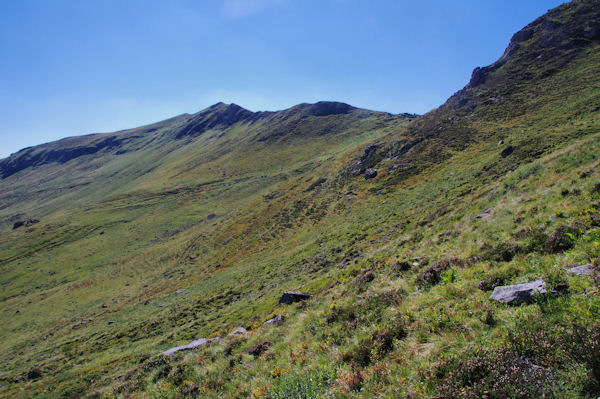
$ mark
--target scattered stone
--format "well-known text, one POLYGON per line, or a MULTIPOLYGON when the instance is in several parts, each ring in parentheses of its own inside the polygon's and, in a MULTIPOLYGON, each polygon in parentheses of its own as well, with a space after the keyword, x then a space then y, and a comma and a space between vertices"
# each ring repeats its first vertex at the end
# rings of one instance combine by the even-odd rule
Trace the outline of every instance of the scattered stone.
POLYGON ((588 263, 588 264, 578 266, 567 269, 567 273, 577 276, 586 275, 594 275, 595 271, 592 263, 588 263))
POLYGON ((509 146, 502 150, 502 152, 500 154, 502 158, 506 158, 508 156, 513 153, 515 148, 513 146, 509 146))
POLYGON ((144 303, 144 305, 149 305, 150 303, 149 299, 148 301, 147 299, 144 303))
POLYGON ((504 144, 504 140, 501 139, 497 144, 498 146, 504 144))
POLYGON ((309 299, 312 295, 307 293, 296 291, 288 291, 283 293, 279 300, 279 304, 291 304, 295 302, 298 302, 303 301, 309 299))
POLYGON ((331 289, 340 283, 338 282, 340 281, 335 281, 331 283, 326 287, 325 288, 326 291, 331 289))
POLYGON ((189 290, 183 289, 179 289, 174 292, 177 294, 185 294, 189 293, 189 290))
POLYGON ((114 323, 114 321, 110 320, 109 320, 107 324, 110 325, 114 323))
POLYGON ((32 369, 26 373, 28 374, 26 375, 28 380, 38 379, 38 378, 42 377, 42 374, 40 370, 38 369, 32 369))
POLYGON ((19 314, 20 312, 20 310, 16 310, 15 313, 15 314, 19 314))
POLYGON ((107 305, 106 304, 102 304, 101 307, 101 308, 105 309, 103 308, 107 308, 107 305))
POLYGON ((207 215, 206 219, 209 220, 211 220, 215 218, 216 216, 216 214, 212 213, 208 215, 207 215))
POLYGON ((266 352, 271 345, 271 341, 263 341, 263 342, 256 344, 258 345, 253 346, 248 349, 248 353, 257 357, 261 355, 262 353, 266 352))
POLYGON ((499 302, 513 305, 517 305, 523 303, 532 303, 533 299, 534 293, 546 294, 546 283, 542 280, 537 280, 531 282, 508 286, 500 286, 495 288, 490 298, 499 302))
POLYGON ((223 243, 223 245, 226 245, 234 239, 231 237, 227 238, 223 243))
POLYGON ((281 315, 279 315, 275 317, 264 322, 263 325, 280 325, 284 322, 285 318, 281 315))
POLYGON ((203 346, 211 342, 221 339, 217 337, 209 339, 203 338, 201 338, 193 341, 186 345, 179 346, 171 348, 166 351, 162 352, 162 354, 167 355, 171 355, 177 353, 175 352, 190 350, 203 346))
POLYGON ((377 170, 370 168, 365 170, 363 176, 364 174, 365 179, 369 179, 373 178, 377 176, 377 170))
POLYGON ((234 331, 229 334, 229 336, 241 336, 246 334, 247 332, 247 330, 246 329, 242 327, 239 327, 234 330, 234 331))
POLYGON ((492 208, 489 208, 485 210, 480 214, 475 217, 478 219, 480 219, 490 214, 492 210, 492 208))

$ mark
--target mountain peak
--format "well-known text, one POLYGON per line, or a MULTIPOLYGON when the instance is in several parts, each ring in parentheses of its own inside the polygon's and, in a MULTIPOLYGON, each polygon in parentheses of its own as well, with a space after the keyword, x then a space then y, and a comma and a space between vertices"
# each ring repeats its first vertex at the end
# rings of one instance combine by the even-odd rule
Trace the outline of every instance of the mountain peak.
POLYGON ((296 112, 300 112, 304 116, 322 116, 335 115, 346 114, 356 109, 348 104, 342 102, 326 101, 320 101, 314 104, 308 103, 302 103, 295 106, 286 111, 296 112))
POLYGON ((207 130, 217 128, 226 128, 240 121, 254 119, 256 114, 234 103, 228 104, 219 102, 193 115, 187 124, 180 130, 176 136, 177 139, 187 136, 196 136, 207 130))

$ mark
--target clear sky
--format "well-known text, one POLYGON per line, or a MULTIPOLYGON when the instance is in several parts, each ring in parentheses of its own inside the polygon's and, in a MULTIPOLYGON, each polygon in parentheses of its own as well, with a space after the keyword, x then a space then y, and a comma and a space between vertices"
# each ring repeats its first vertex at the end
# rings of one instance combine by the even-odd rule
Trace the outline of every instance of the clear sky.
POLYGON ((443 103, 446 98, 466 84, 474 67, 487 65, 499 58, 513 33, 563 1, 550 0, 122 0, 0 0, 0 159, 24 147, 74 135, 113 131, 153 122, 186 112, 193 113, 219 101, 236 103, 253 111, 283 109, 302 102, 335 100, 366 108, 391 112, 425 113, 443 103))

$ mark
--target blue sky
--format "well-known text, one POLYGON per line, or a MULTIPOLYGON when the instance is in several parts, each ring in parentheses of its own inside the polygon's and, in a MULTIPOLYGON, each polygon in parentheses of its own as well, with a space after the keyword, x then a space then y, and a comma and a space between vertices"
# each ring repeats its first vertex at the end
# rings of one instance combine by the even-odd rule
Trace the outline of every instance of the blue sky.
POLYGON ((562 1, 550 0, 457 0, 451 1, 355 0, 27 0, 0 0, 0 159, 24 147, 74 135, 113 131, 153 122, 186 112, 193 113, 219 101, 236 103, 253 111, 283 109, 298 103, 335 100, 366 108, 396 113, 403 112, 425 113, 443 103, 447 97, 466 84, 474 67, 490 64, 501 55, 513 33, 562 1))

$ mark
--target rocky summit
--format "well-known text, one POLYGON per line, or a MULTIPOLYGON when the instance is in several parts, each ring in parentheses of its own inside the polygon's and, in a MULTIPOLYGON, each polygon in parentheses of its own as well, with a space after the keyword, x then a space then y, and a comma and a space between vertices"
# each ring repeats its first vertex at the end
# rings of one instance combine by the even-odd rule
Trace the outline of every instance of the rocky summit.
POLYGON ((503 54, 492 65, 475 67, 464 87, 427 115, 380 113, 329 100, 280 110, 253 112, 235 104, 218 103, 198 112, 131 129, 69 138, 24 149, 0 161, 0 397, 17 398, 590 398, 600 396, 600 303, 598 270, 600 253, 600 5, 596 0, 575 0, 548 11, 514 34, 503 54))

